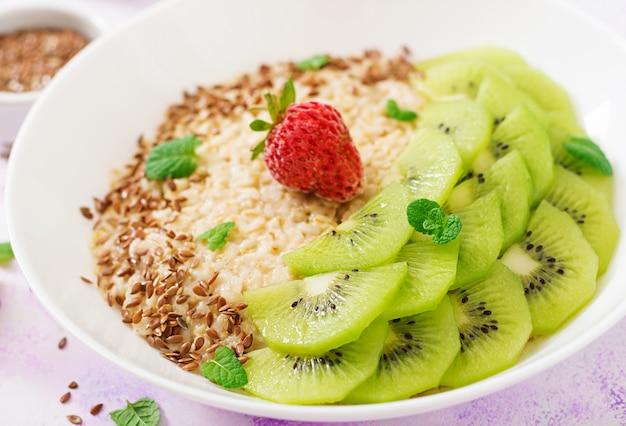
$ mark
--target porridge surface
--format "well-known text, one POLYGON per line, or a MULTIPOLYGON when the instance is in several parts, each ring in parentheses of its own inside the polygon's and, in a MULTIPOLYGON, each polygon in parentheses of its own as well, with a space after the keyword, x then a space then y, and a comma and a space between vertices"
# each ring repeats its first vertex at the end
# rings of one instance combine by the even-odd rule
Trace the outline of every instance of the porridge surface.
POLYGON ((94 201, 98 217, 95 223, 92 243, 98 287, 110 305, 120 309, 123 320, 167 358, 186 370, 195 371, 221 345, 229 345, 241 358, 249 350, 264 346, 262 338, 246 315, 242 294, 247 289, 272 285, 297 278, 281 260, 281 255, 310 241, 338 224, 376 193, 396 158, 408 143, 414 124, 391 120, 385 113, 387 100, 394 99, 401 107, 418 110, 424 102, 409 84, 411 65, 404 52, 396 57, 386 58, 377 51, 366 51, 360 56, 332 59, 328 65, 317 71, 298 71, 294 63, 263 65, 254 73, 243 75, 231 82, 210 87, 200 87, 192 93, 185 93, 181 102, 168 108, 164 120, 153 136, 140 138, 136 154, 124 168, 113 173, 110 193, 94 201), (314 100, 331 104, 339 110, 360 153, 364 169, 363 192, 348 203, 326 201, 311 195, 288 190, 273 180, 260 157, 251 161, 251 150, 264 136, 248 128, 255 118, 268 119, 268 112, 256 106, 264 106, 263 95, 269 91, 277 94, 290 75, 294 79, 297 101, 314 100), (150 182, 144 176, 145 159, 156 144, 191 134, 196 135, 203 143, 197 148, 198 168, 189 178, 150 182), (213 251, 195 237, 227 220, 236 223, 223 248, 213 251))

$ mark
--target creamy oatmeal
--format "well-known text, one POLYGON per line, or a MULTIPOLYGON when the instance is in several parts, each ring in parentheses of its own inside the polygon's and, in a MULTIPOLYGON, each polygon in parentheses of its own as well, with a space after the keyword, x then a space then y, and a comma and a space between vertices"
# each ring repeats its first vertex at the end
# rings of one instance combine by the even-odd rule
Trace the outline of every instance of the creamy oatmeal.
POLYGON ((186 370, 195 371, 221 345, 230 346, 242 358, 248 350, 263 346, 262 338, 247 316, 242 294, 246 289, 267 286, 296 278, 281 259, 281 255, 306 243, 335 226, 372 196, 378 189, 394 160, 408 143, 414 124, 390 119, 385 113, 386 101, 393 99, 404 108, 419 109, 423 101, 408 82, 412 68, 405 52, 389 59, 376 51, 368 51, 356 57, 332 58, 327 66, 315 71, 298 71, 294 63, 263 65, 255 72, 243 75, 231 82, 210 87, 200 87, 193 93, 185 93, 181 102, 168 108, 164 120, 153 136, 140 138, 136 154, 123 169, 114 172, 110 192, 95 201, 96 217, 92 245, 98 287, 110 305, 120 309, 123 320, 167 358, 186 370), (339 110, 360 153, 364 169, 363 192, 348 203, 326 201, 311 195, 290 191, 274 181, 266 169, 262 157, 252 160, 250 150, 263 137, 248 127, 255 118, 267 119, 267 111, 255 107, 264 105, 263 95, 270 90, 276 94, 291 75, 294 81, 298 101, 316 100, 330 104, 339 110), (152 181, 144 177, 145 158, 158 143, 192 134, 203 142, 197 149, 198 167, 189 178, 152 181), (223 248, 212 251, 196 237, 205 231, 227 221, 236 223, 223 248))

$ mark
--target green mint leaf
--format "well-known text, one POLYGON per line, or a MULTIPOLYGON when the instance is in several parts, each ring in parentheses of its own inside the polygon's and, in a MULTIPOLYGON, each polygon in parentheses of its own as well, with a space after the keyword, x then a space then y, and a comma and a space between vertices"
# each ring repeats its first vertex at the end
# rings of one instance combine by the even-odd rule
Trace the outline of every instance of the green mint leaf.
POLYGON ((181 178, 190 176, 195 170, 197 166, 196 160, 197 156, 195 150, 201 143, 193 134, 179 139, 175 139, 168 141, 156 146, 149 155, 146 161, 145 173, 147 178, 152 180, 171 178, 181 178))
POLYGON ((439 233, 436 234, 433 238, 433 242, 440 244, 445 244, 455 239, 459 234, 462 228, 461 223, 460 217, 455 215, 451 214, 445 220, 444 224, 439 233))
POLYGON ((226 243, 226 239, 231 230, 234 228, 235 224, 234 222, 225 222, 203 233, 195 239, 199 241, 206 240, 208 248, 212 250, 216 250, 223 247, 226 243))
POLYGON ((434 201, 423 198, 414 201, 407 206, 407 216, 409 224, 417 231, 424 234, 431 235, 435 234, 443 225, 440 212, 443 212, 439 204, 434 201))
POLYGON ((279 106, 279 113, 281 117, 284 114, 289 106, 290 105, 295 102, 296 95, 295 94, 295 88, 291 76, 285 83, 282 90, 280 95, 279 106))
POLYGON ((157 403, 151 399, 147 398, 142 398, 133 403, 127 402, 127 406, 124 408, 110 412, 110 416, 117 426, 157 426, 160 419, 160 412, 157 403))
POLYGON ((444 211, 437 202, 423 198, 411 202, 407 207, 407 219, 410 225, 418 232, 428 235, 433 235, 433 242, 440 244, 445 244, 455 239, 461 231, 461 221, 459 217, 455 215, 446 216, 444 211))
POLYGON ((280 113, 280 107, 278 98, 274 94, 270 93, 265 93, 264 97, 267 103, 267 108, 273 123, 277 123, 280 113))
POLYGON ((247 384, 248 380, 246 372, 243 366, 235 354, 233 350, 225 346, 220 346, 215 352, 214 359, 205 363, 201 366, 201 370, 204 376, 213 382, 225 388, 236 388, 241 387, 247 384))
POLYGON ((564 149, 571 155, 584 162, 591 167, 599 171, 606 176, 611 176, 613 173, 612 166, 599 146, 589 139, 580 137, 570 136, 569 141, 562 142, 564 149))
POLYGON ((11 244, 8 242, 4 242, 0 243, 0 264, 6 263, 13 259, 14 255, 11 244))
POLYGON ((314 55, 309 58, 298 63, 296 68, 302 71, 311 70, 317 70, 328 64, 330 61, 329 55, 314 55))
POLYGON ((263 120, 257 119, 255 119, 250 125, 250 129, 254 131, 266 131, 270 130, 273 126, 272 123, 269 123, 263 120))
POLYGON ((264 139, 251 149, 252 154, 251 156, 251 160, 253 160, 257 158, 260 154, 264 152, 265 146, 266 141, 267 137, 264 139))
POLYGON ((417 114, 413 111, 400 109, 397 104, 395 100, 389 99, 386 105, 386 112, 389 117, 393 119, 400 121, 404 121, 406 122, 411 121, 417 118, 417 114))

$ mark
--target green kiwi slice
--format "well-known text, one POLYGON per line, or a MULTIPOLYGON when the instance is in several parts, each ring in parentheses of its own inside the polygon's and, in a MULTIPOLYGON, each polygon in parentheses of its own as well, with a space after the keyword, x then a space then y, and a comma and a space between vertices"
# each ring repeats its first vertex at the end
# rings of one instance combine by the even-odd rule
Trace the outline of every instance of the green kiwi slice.
POLYGON ((518 89, 513 82, 499 74, 489 73, 483 80, 476 94, 475 99, 489 110, 497 123, 510 113, 514 108, 521 104, 526 106, 544 128, 548 126, 548 117, 546 113, 534 100, 530 95, 518 89))
POLYGON ((478 92, 479 87, 487 74, 493 73, 497 73, 487 62, 473 58, 456 58, 433 63, 425 68, 417 68, 423 70, 418 75, 413 83, 416 90, 429 100, 438 100, 459 97, 475 98, 478 92))
POLYGON ((530 214, 530 206, 532 194, 532 183, 528 169, 521 155, 516 149, 499 159, 483 173, 473 175, 455 187, 446 203, 446 210, 453 211, 470 204, 479 197, 493 191, 497 193, 501 201, 502 227, 504 235, 502 246, 502 251, 522 236, 530 214))
POLYGON ((436 201, 441 204, 446 199, 463 172, 462 161, 453 139, 433 127, 422 127, 415 131, 409 144, 397 159, 394 165, 396 173, 390 173, 387 179, 400 181, 412 191, 412 199, 425 198, 436 201))
POLYGON ((310 243, 284 255, 283 260, 293 270, 303 275, 310 275, 339 270, 361 269, 391 261, 409 239, 413 231, 406 218, 406 207, 413 197, 410 190, 404 184, 392 182, 373 197, 361 208, 355 212, 346 220, 329 232, 318 237, 310 243))
POLYGON ((502 256, 502 262, 521 277, 532 318, 533 334, 538 335, 551 334, 592 298, 595 292, 598 267, 598 258, 580 229, 569 215, 543 200, 532 214, 525 236, 517 243, 512 245, 502 256))
POLYGON ((416 315, 390 321, 387 335, 375 373, 357 387, 346 397, 345 402, 358 403, 370 403, 390 401, 407 398, 421 392, 438 386, 441 378, 459 351, 459 341, 458 332, 451 303, 446 295, 435 309, 416 315))
POLYGON ((245 387, 246 391, 261 398, 285 404, 321 404, 341 401, 357 386, 376 370, 388 327, 387 321, 377 320, 364 330, 357 340, 319 355, 306 355, 280 352, 267 348, 255 350, 246 354, 249 358, 244 367, 248 377, 248 383, 245 387))
POLYGON ((456 279, 451 289, 482 279, 486 276, 493 264, 499 256, 502 247, 504 236, 500 203, 500 198, 494 190, 478 198, 470 204, 451 212, 461 218, 462 228, 459 236, 460 244, 458 257, 456 279))
POLYGON ((602 275, 606 271, 615 251, 619 238, 620 232, 609 202, 601 193, 574 173, 557 165, 555 169, 555 184, 547 195, 546 200, 563 211, 569 214, 582 231, 585 237, 598 256, 598 275, 602 275))
POLYGON ((248 305, 247 311, 270 348, 283 352, 311 354, 320 354, 356 339, 369 324, 386 309, 407 275, 407 263, 394 263, 365 270, 350 270, 328 273, 307 277, 303 279, 251 290, 244 293, 244 300, 248 305))
POLYGON ((418 125, 435 127, 452 138, 455 143, 464 166, 465 171, 469 171, 477 155, 488 146, 493 129, 493 118, 487 109, 482 105, 470 99, 459 99, 447 101, 439 101, 426 104, 420 113, 418 125))
MULTIPOLYGON (((533 188, 532 206, 536 206, 545 196, 552 184, 554 177, 553 160, 549 137, 544 127, 540 125, 536 118, 524 104, 520 104, 504 117, 494 129, 488 151, 497 159, 505 155, 510 151, 516 149, 524 159, 531 177, 533 188)), ((485 171, 477 165, 474 169, 475 174, 485 171)))
POLYGON ((530 336, 532 329, 531 318, 520 278, 500 262, 496 260, 485 279, 471 283, 449 293, 456 319, 460 341, 460 352, 442 378, 441 384, 446 386, 461 387, 497 373, 513 365, 518 359, 530 336))
POLYGON ((445 295, 455 278, 460 239, 458 238, 446 244, 437 244, 432 241, 432 236, 415 233, 412 242, 404 246, 395 258, 395 262, 405 262, 408 266, 408 274, 406 279, 400 287, 394 299, 389 305, 382 315, 385 319, 395 319, 434 309, 445 295))

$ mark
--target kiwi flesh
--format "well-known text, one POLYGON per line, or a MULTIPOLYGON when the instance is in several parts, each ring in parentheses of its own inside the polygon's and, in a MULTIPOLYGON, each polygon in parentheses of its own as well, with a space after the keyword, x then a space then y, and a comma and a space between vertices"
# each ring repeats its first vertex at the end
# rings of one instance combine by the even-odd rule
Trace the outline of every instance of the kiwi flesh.
POLYGON ((458 99, 447 101, 438 101, 426 104, 420 113, 418 125, 434 127, 451 137, 455 143, 464 166, 465 171, 469 171, 477 155, 488 146, 493 129, 493 118, 487 109, 476 101, 469 99, 458 99))
POLYGON ((471 58, 457 58, 435 63, 427 68, 422 68, 423 72, 419 73, 414 83, 416 90, 429 100, 438 100, 463 97, 475 98, 479 87, 486 74, 494 71, 490 68, 488 63, 484 61, 471 58))
POLYGON ((494 263, 485 279, 467 284, 449 293, 455 315, 460 341, 460 351, 442 379, 440 384, 457 388, 474 382, 497 373, 511 366, 517 361, 531 334, 532 328, 531 318, 528 305, 525 299, 521 279, 498 260, 494 263))
POLYGON ((451 212, 461 218, 462 227, 459 237, 460 243, 455 282, 450 288, 453 289, 471 282, 476 281, 485 277, 493 264, 499 256, 502 247, 504 236, 500 203, 500 198, 495 191, 491 191, 475 200, 467 206, 458 209, 451 212))
POLYGON ((452 211, 468 205, 479 197, 493 191, 497 193, 501 201, 501 207, 502 227, 504 235, 502 246, 502 251, 522 236, 530 214, 530 205, 532 198, 532 182, 526 164, 518 150, 513 150, 506 155, 496 161, 493 165, 483 172, 472 176, 456 186, 450 195, 445 206, 446 210, 452 211))
POLYGON ((602 194, 576 174, 558 165, 555 168, 555 183, 545 199, 561 210, 569 214, 582 231, 583 234, 598 256, 598 275, 602 275, 606 271, 616 249, 619 240, 620 232, 609 202, 602 194))
POLYGON ((496 123, 500 121, 516 107, 521 104, 525 105, 544 128, 548 126, 548 117, 545 111, 526 93, 516 88, 515 84, 507 78, 497 74, 488 74, 483 80, 477 92, 475 99, 489 110, 493 116, 496 123))
POLYGON ((269 347, 280 352, 311 354, 321 354, 355 340, 368 325, 386 309, 407 275, 407 263, 393 263, 365 270, 355 269, 310 276, 303 279, 250 290, 244 293, 244 302, 248 304, 247 311, 269 347))
POLYGON ((252 351, 246 354, 249 359, 244 365, 248 378, 248 383, 244 388, 250 393, 264 399, 287 404, 319 404, 339 402, 376 370, 388 327, 387 321, 376 320, 362 332, 357 340, 319 355, 307 355, 276 351, 268 347, 252 351))
POLYGON ((403 247, 395 258, 395 262, 405 262, 408 267, 408 274, 406 279, 401 285, 394 299, 383 313, 382 317, 388 319, 394 319, 408 316, 434 309, 440 302, 455 279, 460 239, 458 238, 446 244, 437 244, 432 241, 432 236, 415 233, 412 241, 403 247))
MULTIPOLYGON (((515 149, 522 155, 528 168, 533 186, 533 194, 531 206, 536 206, 545 196, 552 184, 554 177, 553 160, 549 137, 544 127, 540 125, 536 118, 524 104, 520 104, 504 117, 494 129, 489 146, 489 152, 497 159, 505 155, 511 150, 515 149)), ((479 173, 485 171, 477 164, 474 168, 474 172, 479 173)))
POLYGON ((376 370, 372 375, 348 394, 344 402, 357 403, 372 403, 390 401, 407 398, 421 392, 438 386, 441 378, 459 352, 459 338, 452 306, 446 295, 434 310, 390 321, 388 331, 376 370))
POLYGON ((463 171, 462 160, 452 138, 436 129, 431 127, 422 127, 415 131, 408 145, 394 163, 394 172, 389 174, 387 179, 401 182, 411 190, 413 199, 425 198, 442 203, 447 198, 450 192, 461 176, 463 171))
POLYGON ((511 245, 501 258, 502 262, 521 277, 532 318, 533 334, 538 335, 551 334, 563 325, 569 318, 586 304, 594 296, 598 266, 598 257, 573 219, 566 213, 544 200, 532 214, 525 235, 518 243, 511 245))
POLYGON ((406 218, 406 208, 413 197, 410 190, 404 184, 392 182, 373 197, 361 208, 355 212, 346 220, 329 232, 320 236, 311 242, 284 255, 283 260, 293 270, 305 276, 341 270, 361 269, 390 262, 409 239, 413 230, 406 218))

